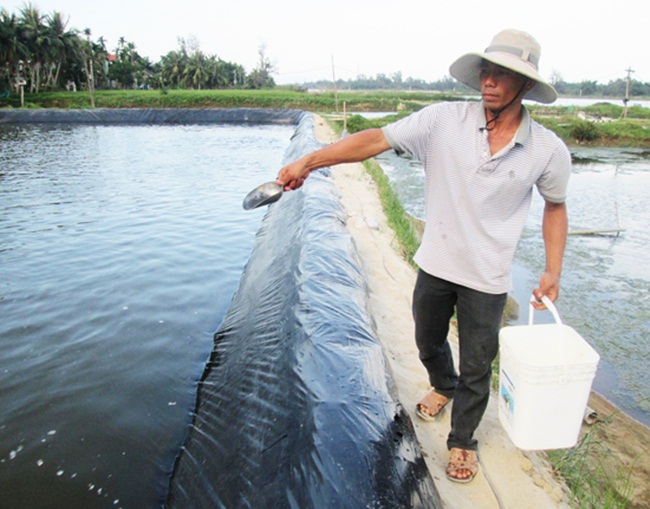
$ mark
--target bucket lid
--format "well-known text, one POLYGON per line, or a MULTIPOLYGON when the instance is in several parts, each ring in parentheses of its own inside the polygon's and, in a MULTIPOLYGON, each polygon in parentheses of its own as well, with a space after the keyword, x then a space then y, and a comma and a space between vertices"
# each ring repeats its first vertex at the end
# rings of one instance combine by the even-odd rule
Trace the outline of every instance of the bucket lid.
POLYGON ((503 327, 499 335, 501 349, 506 350, 522 363, 532 366, 589 365, 597 364, 600 358, 597 352, 571 327, 563 324, 540 324, 536 325, 524 325, 503 327))

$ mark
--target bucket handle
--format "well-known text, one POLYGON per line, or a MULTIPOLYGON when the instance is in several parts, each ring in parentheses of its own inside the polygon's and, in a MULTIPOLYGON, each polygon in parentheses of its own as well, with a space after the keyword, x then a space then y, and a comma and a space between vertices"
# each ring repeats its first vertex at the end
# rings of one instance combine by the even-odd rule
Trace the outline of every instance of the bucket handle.
MULTIPOLYGON (((562 321, 556 308, 553 303, 545 294, 541 299, 542 302, 551 313, 558 326, 562 326, 562 321)), ((563 342, 564 346, 560 348, 562 350, 561 354, 563 361, 564 368, 563 371, 563 375, 560 380, 560 383, 566 383, 568 378, 568 366, 566 342, 563 342)), ((531 302, 536 299, 533 294, 529 303, 529 319, 528 324, 530 327, 533 323, 533 316, 535 309, 531 302)), ((565 333, 563 328, 559 327, 562 335, 565 333)))
MULTIPOLYGON (((541 299, 542 302, 552 314, 557 324, 561 325, 562 321, 556 308, 550 299, 545 295, 541 299)), ((532 304, 533 300, 536 300, 535 296, 531 294, 531 298, 529 302, 529 320, 528 325, 533 325, 533 316, 535 309, 532 304)))

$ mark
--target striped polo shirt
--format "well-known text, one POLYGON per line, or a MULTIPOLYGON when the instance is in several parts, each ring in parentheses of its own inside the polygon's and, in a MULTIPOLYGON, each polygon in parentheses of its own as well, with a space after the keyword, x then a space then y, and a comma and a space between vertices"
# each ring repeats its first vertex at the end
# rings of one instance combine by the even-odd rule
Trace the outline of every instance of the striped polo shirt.
POLYGON ((411 154, 422 163, 425 173, 425 229, 421 245, 414 260, 428 274, 486 293, 499 294, 511 291, 511 263, 529 211, 534 185, 546 201, 561 203, 565 200, 571 168, 570 153, 562 141, 552 132, 531 119, 525 107, 520 126, 513 140, 497 154, 490 153, 484 106, 477 102, 447 102, 429 106, 405 118, 384 127, 383 132, 390 146, 397 151, 411 154))

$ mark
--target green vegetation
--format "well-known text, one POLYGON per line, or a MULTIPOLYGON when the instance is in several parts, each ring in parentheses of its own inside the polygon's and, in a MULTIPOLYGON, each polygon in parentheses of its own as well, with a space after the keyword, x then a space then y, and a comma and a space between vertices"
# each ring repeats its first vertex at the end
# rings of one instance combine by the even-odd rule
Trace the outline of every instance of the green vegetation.
POLYGON ((606 421, 594 424, 581 438, 577 446, 573 448, 553 451, 547 453, 549 459, 554 468, 567 483, 574 497, 574 506, 582 508, 597 509, 624 509, 630 507, 631 498, 634 488, 632 477, 633 465, 621 468, 620 460, 608 447, 603 436, 605 427, 610 423, 606 421))
MULTIPOLYGON (((349 81, 337 81, 337 91, 306 93, 304 85, 300 90, 276 87, 272 76, 275 71, 268 59, 263 45, 258 49, 259 60, 256 68, 247 73, 242 66, 202 52, 195 40, 179 38, 179 48, 164 55, 156 64, 138 54, 134 43, 120 38, 116 48, 109 52, 103 37, 92 40, 90 30, 67 29, 68 22, 59 11, 44 16, 33 4, 26 4, 17 16, 0 7, 0 90, 0 107, 57 108, 234 108, 239 107, 284 108, 340 113, 344 103, 349 111, 391 111, 406 114, 433 102, 462 99, 470 90, 448 77, 430 84, 402 76, 399 72, 389 76, 380 74, 373 78, 361 76, 349 81)), ((624 112, 623 107, 602 103, 586 108, 531 106, 533 117, 554 131, 568 143, 632 146, 650 146, 650 108, 632 107, 624 112)), ((627 83, 620 79, 605 86, 585 81, 575 85, 564 82, 558 74, 551 80, 560 93, 579 95, 601 94, 624 97, 627 83)), ((394 116, 372 121, 353 116, 349 119, 348 130, 354 132, 363 128, 382 125, 399 117, 394 116)), ((631 97, 650 96, 650 83, 629 82, 631 97)), ((333 88, 330 82, 314 84, 321 88, 333 88)))
MULTIPOLYGON (((389 76, 382 74, 377 74, 374 78, 360 75, 354 79, 346 80, 337 80, 337 88, 352 90, 435 90, 445 92, 452 92, 471 93, 471 89, 448 76, 433 82, 427 82, 421 79, 403 78, 401 73, 397 72, 389 76)), ((559 94, 574 97, 615 97, 620 98, 625 97, 628 85, 627 80, 622 77, 604 84, 593 81, 584 80, 577 83, 571 83, 564 81, 562 77, 555 73, 549 80, 559 94)), ((631 79, 629 85, 629 96, 638 98, 650 96, 650 83, 631 79)), ((330 89, 333 83, 323 80, 305 84, 309 88, 330 89)))
POLYGON ((368 173, 373 179, 377 185, 380 199, 387 218, 388 225, 392 228, 395 233, 398 244, 405 259, 414 267, 416 266, 413 258, 420 243, 421 235, 417 230, 418 226, 416 221, 405 211, 396 194, 393 190, 387 177, 378 163, 374 159, 363 162, 368 173))
MULTIPOLYGON (((375 182, 377 186, 381 204, 387 219, 387 223, 395 233, 398 248, 403 256, 413 268, 417 267, 413 258, 418 247, 422 236, 423 224, 405 211, 382 168, 374 158, 363 162, 365 169, 375 182)), ((342 134, 342 123, 337 121, 328 121, 329 125, 340 135, 342 134)))
MULTIPOLYGON (((413 111, 433 102, 452 99, 452 96, 431 92, 341 92, 308 93, 284 88, 257 90, 230 89, 226 90, 194 90, 165 88, 161 90, 95 90, 94 95, 95 107, 126 108, 141 108, 246 107, 302 109, 308 111, 330 112, 342 109, 344 102, 349 111, 413 111)), ((33 108, 91 108, 89 94, 82 92, 69 92, 25 93, 25 106, 33 108)), ((20 107, 20 98, 14 94, 0 100, 0 106, 20 107)))
POLYGON ((159 62, 152 62, 138 53, 135 44, 120 37, 116 48, 109 50, 103 37, 92 40, 89 27, 82 31, 68 28, 68 21, 62 13, 56 11, 46 15, 30 3, 26 3, 17 16, 0 7, 0 96, 10 91, 17 93, 20 86, 30 93, 69 89, 89 91, 107 89, 169 88, 208 89, 239 88, 257 89, 274 87, 275 83, 272 77, 275 69, 266 56, 263 44, 258 50, 259 62, 256 68, 247 73, 241 65, 223 60, 216 56, 203 54, 195 40, 179 39, 179 48, 164 55, 159 62))
POLYGON ((570 117, 546 117, 536 118, 539 122, 555 132, 568 144, 604 146, 639 147, 650 147, 650 120, 629 118, 610 119, 606 121, 593 121, 574 116, 570 117))
MULTIPOLYGON (((571 107, 534 106, 530 107, 532 117, 540 123, 555 132, 569 145, 596 145, 650 147, 650 109, 639 107, 629 108, 624 118, 624 107, 605 103, 601 103, 597 105, 579 108, 571 107)), ((405 108, 403 112, 397 114, 376 119, 368 119, 358 115, 351 116, 347 122, 348 129, 350 133, 369 128, 380 127, 398 119, 413 110, 423 106, 413 101, 404 101, 405 108)))
MULTIPOLYGON (((383 126, 425 106, 436 102, 454 100, 464 100, 461 96, 423 91, 353 91, 312 93, 277 87, 273 89, 253 90, 234 89, 216 90, 160 89, 156 90, 96 90, 93 95, 95 107, 111 108, 258 108, 295 109, 327 113, 337 111, 338 125, 341 130, 343 121, 342 112, 344 103, 347 112, 379 111, 396 113, 380 118, 369 119, 357 114, 349 114, 346 120, 348 132, 353 133, 363 129, 383 126)), ((650 108, 632 107, 625 112, 624 107, 605 103, 600 103, 592 106, 580 107, 546 106, 533 105, 529 108, 534 119, 555 132, 569 145, 594 145, 640 147, 650 147, 650 108)), ((93 107, 90 96, 87 92, 49 91, 37 93, 26 93, 24 99, 26 108, 45 108, 80 109, 93 107)), ((20 97, 14 93, 0 98, 0 107, 20 108, 20 97)))
MULTIPOLYGON (((108 108, 230 108, 246 107, 269 108, 294 108, 310 110, 319 110, 330 107, 333 103, 332 99, 315 97, 284 90, 176 90, 165 89, 136 91, 130 90, 97 90, 94 95, 95 107, 108 108)), ((81 109, 91 107, 88 93, 54 92, 36 94, 25 94, 26 107, 41 108, 81 109)), ((18 107, 18 98, 13 97, 0 101, 14 107, 18 107)))
POLYGON ((601 133, 596 123, 585 120, 579 119, 572 123, 569 132, 570 137, 579 142, 592 142, 600 139, 601 133))
POLYGON ((358 114, 353 115, 347 119, 347 128, 349 133, 353 133, 372 128, 380 128, 387 124, 395 121, 408 115, 411 111, 405 111, 400 113, 388 115, 380 118, 370 119, 358 114))
MULTIPOLYGON (((276 70, 267 57, 265 44, 258 48, 259 61, 256 67, 248 71, 240 64, 225 61, 217 56, 204 54, 193 36, 188 39, 178 38, 179 48, 168 52, 156 63, 138 53, 135 43, 120 38, 116 47, 109 49, 103 36, 91 40, 91 29, 68 28, 68 17, 57 11, 45 15, 29 2, 16 14, 0 8, 0 97, 12 90, 17 93, 21 83, 29 92, 50 91, 69 89, 83 90, 136 89, 190 89, 194 90, 217 89, 262 89, 275 87, 273 76, 276 70)), ((373 77, 358 75, 355 79, 306 83, 301 84, 302 89, 314 88, 322 90, 433 91, 457 94, 472 93, 469 88, 448 76, 432 82, 402 76, 400 71, 388 76, 381 73, 373 77)), ((578 83, 567 83, 556 71, 550 80, 560 94, 584 97, 625 97, 628 93, 631 98, 650 97, 650 83, 619 78, 606 84, 585 80, 578 83)))

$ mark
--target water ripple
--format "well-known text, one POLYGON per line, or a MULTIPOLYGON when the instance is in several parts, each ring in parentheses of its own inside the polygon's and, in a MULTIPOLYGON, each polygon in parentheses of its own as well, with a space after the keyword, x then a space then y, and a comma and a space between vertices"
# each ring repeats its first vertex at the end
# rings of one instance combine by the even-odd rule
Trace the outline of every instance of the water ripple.
POLYGON ((263 210, 244 212, 240 202, 250 188, 276 174, 294 128, 287 127, 190 126, 3 126, 0 130, 0 342, 0 493, 24 507, 37 505, 33 486, 46 485, 52 506, 97 507, 98 499, 113 507, 157 507, 194 403, 195 385, 212 346, 212 337, 229 305, 250 252, 263 210))

